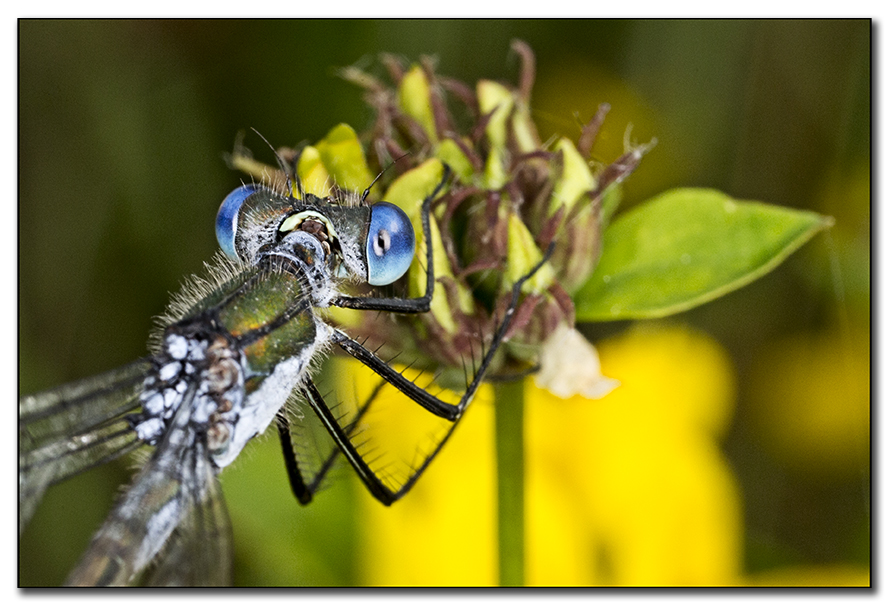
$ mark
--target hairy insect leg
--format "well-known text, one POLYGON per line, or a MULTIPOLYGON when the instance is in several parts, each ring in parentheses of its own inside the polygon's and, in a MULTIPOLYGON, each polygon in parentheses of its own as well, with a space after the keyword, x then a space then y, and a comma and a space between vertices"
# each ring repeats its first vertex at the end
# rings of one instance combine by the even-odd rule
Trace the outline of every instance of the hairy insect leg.
POLYGON ((551 245, 545 256, 532 270, 513 285, 510 302, 474 375, 457 404, 451 404, 432 395, 409 380, 362 345, 338 330, 334 330, 333 341, 413 401, 432 413, 453 423, 438 443, 412 471, 397 490, 390 489, 368 464, 350 439, 349 432, 344 430, 326 405, 322 396, 311 382, 307 383, 304 393, 306 399, 370 492, 384 504, 389 505, 408 492, 442 449, 456 427, 456 423, 462 416, 475 395, 498 349, 503 342, 516 310, 523 284, 538 271, 551 255, 553 249, 551 245))
MULTIPOLYGON (((314 495, 322 484, 327 474, 333 466, 341 452, 340 446, 335 446, 322 459, 317 469, 312 470, 298 453, 293 440, 293 428, 290 420, 286 413, 282 412, 276 417, 276 422, 283 454, 285 465, 292 491, 300 504, 305 505, 311 502, 314 495)), ((345 428, 345 435, 352 436, 354 429, 360 422, 379 393, 385 382, 380 382, 361 406, 345 428)), ((310 398, 306 396, 305 400, 311 403, 310 398)))

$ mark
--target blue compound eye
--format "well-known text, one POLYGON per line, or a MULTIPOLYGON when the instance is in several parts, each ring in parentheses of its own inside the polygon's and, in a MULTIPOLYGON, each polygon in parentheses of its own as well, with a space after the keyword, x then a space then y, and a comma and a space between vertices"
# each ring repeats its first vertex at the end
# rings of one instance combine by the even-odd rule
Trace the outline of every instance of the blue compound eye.
POLYGON ((260 188, 255 185, 246 185, 238 188, 231 192, 221 203, 216 220, 216 234, 218 242, 223 252, 232 259, 238 258, 235 248, 235 237, 237 230, 240 210, 245 200, 260 188))
POLYGON ((415 244, 414 229, 406 214, 395 205, 385 202, 378 202, 371 207, 370 227, 367 238, 366 249, 369 284, 377 286, 389 284, 401 277, 408 270, 414 256, 415 244))

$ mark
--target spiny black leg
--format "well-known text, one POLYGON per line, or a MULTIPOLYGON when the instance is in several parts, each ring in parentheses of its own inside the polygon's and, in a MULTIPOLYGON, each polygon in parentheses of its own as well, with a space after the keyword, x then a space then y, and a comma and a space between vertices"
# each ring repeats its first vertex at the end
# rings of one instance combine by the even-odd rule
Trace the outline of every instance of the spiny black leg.
MULTIPOLYGON (((337 329, 333 331, 332 340, 348 353, 370 368, 386 381, 401 391, 412 400, 416 402, 437 416, 452 421, 458 418, 460 410, 456 405, 450 404, 432 396, 409 380, 379 358, 372 352, 337 329)), ((474 388, 471 393, 467 392, 470 398, 474 393, 474 388)))
POLYGON ((276 418, 278 431, 285 463, 285 466, 293 493, 300 504, 305 505, 311 502, 313 496, 300 472, 290 432, 290 422, 282 412, 276 418))
POLYGON ((370 468, 349 439, 348 433, 342 430, 315 387, 311 382, 307 383, 304 394, 312 407, 371 493, 384 504, 389 505, 407 493, 441 450, 452 434, 459 420, 470 403, 505 336, 515 312, 523 284, 538 271, 551 255, 554 247, 550 245, 544 257, 533 269, 514 284, 510 303, 500 323, 472 381, 457 405, 449 404, 431 395, 414 384, 386 364, 370 351, 338 330, 334 330, 333 341, 410 398, 434 414, 454 422, 443 438, 396 492, 389 489, 370 468))
POLYGON ((354 469, 358 473, 359 477, 374 497, 387 505, 393 502, 391 491, 383 485, 380 479, 376 476, 351 442, 349 433, 340 426, 336 418, 324 401, 323 397, 311 380, 307 380, 302 391, 304 397, 354 469))
MULTIPOLYGON (((282 411, 276 418, 280 441, 287 471, 292 490, 299 503, 303 505, 310 503, 313 497, 341 451, 339 447, 334 447, 312 478, 304 478, 300 469, 290 430, 290 421, 282 411)), ((381 381, 375 388, 345 429, 345 435, 351 435, 355 427, 361 420, 385 384, 381 381)), ((311 398, 306 396, 307 400, 311 403, 311 398)))
POLYGON ((442 179, 431 194, 424 200, 421 212, 421 219, 426 247, 426 293, 421 297, 414 298, 384 297, 359 297, 341 296, 334 298, 330 305, 339 307, 363 310, 378 310, 401 313, 423 313, 429 311, 435 282, 433 262, 433 248, 431 239, 430 214, 431 203, 438 195, 446 183, 451 173, 449 166, 445 164, 442 179))

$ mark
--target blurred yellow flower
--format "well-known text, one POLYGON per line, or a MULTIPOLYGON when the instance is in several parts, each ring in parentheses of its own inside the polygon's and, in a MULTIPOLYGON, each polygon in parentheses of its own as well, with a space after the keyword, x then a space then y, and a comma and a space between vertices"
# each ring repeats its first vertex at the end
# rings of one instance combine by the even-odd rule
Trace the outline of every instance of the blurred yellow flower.
MULTIPOLYGON (((526 583, 539 585, 722 585, 738 583, 741 558, 741 515, 738 488, 717 446, 732 414, 734 391, 732 368, 725 353, 710 337, 688 329, 654 324, 641 327, 601 344, 603 373, 621 380, 621 388, 597 402, 577 396, 563 401, 526 380, 526 583)), ((483 392, 440 457, 405 499, 387 509, 368 496, 363 499, 361 550, 364 583, 372 585, 488 585, 497 583, 495 475, 491 392, 483 392)))
MULTIPOLYGON (((483 386, 458 429, 438 457, 406 497, 390 507, 384 506, 365 490, 361 490, 359 518, 362 535, 359 539, 360 582, 364 585, 432 586, 474 586, 497 584, 496 489, 492 392, 489 386, 483 386)), ((375 441, 388 449, 392 441, 401 446, 401 460, 410 460, 408 435, 428 435, 429 431, 409 426, 430 421, 431 414, 412 402, 396 419, 390 413, 385 419, 393 425, 378 432, 375 441)), ((344 376, 351 376, 361 394, 368 393, 378 380, 364 366, 352 361, 343 361, 349 369, 344 376)), ((400 397, 388 386, 380 396, 395 398, 400 397)), ((416 381, 422 385, 432 377, 422 377, 416 381)), ((374 403, 385 407, 388 402, 374 403)))
POLYGON ((772 344, 756 359, 752 370, 754 378, 751 399, 751 413, 756 431, 765 446, 776 459, 796 472, 809 478, 830 481, 859 474, 868 467, 870 452, 870 337, 868 328, 860 328, 850 334, 835 329, 821 334, 804 333, 772 344))
POLYGON ((686 328, 644 325, 599 345, 603 373, 620 381, 622 386, 598 402, 576 397, 563 401, 532 387, 527 392, 528 583, 548 585, 721 585, 735 583, 740 566, 741 516, 739 494, 732 475, 717 445, 727 425, 733 408, 734 379, 727 355, 710 337, 686 328))

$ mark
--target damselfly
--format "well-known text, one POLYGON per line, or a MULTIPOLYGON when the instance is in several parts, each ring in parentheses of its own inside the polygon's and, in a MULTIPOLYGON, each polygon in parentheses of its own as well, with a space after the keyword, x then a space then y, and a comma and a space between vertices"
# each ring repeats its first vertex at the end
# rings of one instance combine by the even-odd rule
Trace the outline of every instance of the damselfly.
MULTIPOLYGON (((228 584, 230 575, 230 526, 216 475, 236 458, 248 442, 276 422, 292 488, 300 502, 308 504, 334 460, 342 452, 371 494, 388 505, 406 494, 442 448, 477 391, 510 324, 524 283, 541 265, 512 285, 512 298, 458 401, 448 402, 425 391, 322 316, 326 308, 335 307, 409 314, 429 312, 435 281, 432 246, 425 245, 425 294, 417 297, 348 296, 337 286, 346 279, 381 287, 399 279, 409 268, 415 253, 414 229, 403 210, 385 202, 367 205, 368 189, 355 205, 299 192, 295 197, 289 179, 284 194, 261 184, 238 187, 222 203, 216 221, 217 237, 227 260, 220 260, 211 280, 194 279, 173 303, 167 324, 153 339, 151 355, 114 371, 20 399, 19 429, 20 531, 24 527, 48 486, 146 445, 154 448, 150 458, 115 505, 67 582, 81 585, 124 584, 139 580, 152 584, 201 585, 228 584), (312 364, 332 344, 358 360, 421 407, 452 425, 408 472, 396 477, 378 468, 361 448, 360 425, 372 398, 349 416, 336 415, 310 375, 312 364), (287 402, 299 399, 309 407, 336 445, 312 467, 304 460, 302 438, 283 411, 287 402)), ((442 166, 442 179, 423 201, 421 219, 424 242, 431 242, 430 207, 446 188, 450 170, 442 166)))

